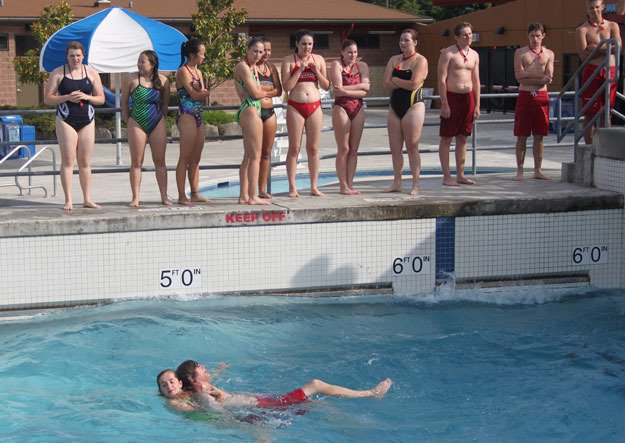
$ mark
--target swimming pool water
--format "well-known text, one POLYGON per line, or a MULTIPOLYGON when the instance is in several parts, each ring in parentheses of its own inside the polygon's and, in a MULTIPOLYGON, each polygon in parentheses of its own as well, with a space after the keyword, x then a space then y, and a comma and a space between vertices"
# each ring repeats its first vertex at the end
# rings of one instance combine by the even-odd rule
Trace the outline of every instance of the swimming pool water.
MULTIPOLYGON (((208 186, 200 189, 200 191, 206 198, 234 198, 239 196, 239 191, 240 187, 238 181, 229 181, 214 185, 208 186)), ((276 194, 287 193, 289 189, 287 176, 274 174, 271 180, 271 193, 276 194)), ((392 170, 362 170, 356 172, 356 179, 367 177, 392 177, 393 173, 392 170)), ((320 172, 318 178, 318 186, 323 186, 335 183, 338 189, 338 179, 335 172, 320 172)), ((310 188, 310 176, 306 173, 300 173, 296 175, 296 185, 299 190, 305 190, 310 188)), ((502 172, 513 172, 512 168, 481 168, 479 174, 502 172)), ((421 170, 421 176, 430 175, 441 174, 441 170, 421 170)), ((410 170, 404 170, 402 174, 404 178, 410 177, 410 170)))
POLYGON ((594 291, 579 295, 542 293, 529 287, 507 297, 508 304, 492 303, 496 299, 477 291, 465 297, 476 302, 456 300, 437 302, 437 297, 420 298, 380 296, 328 298, 217 297, 120 302, 96 308, 80 308, 40 316, 30 320, 0 323, 0 423, 0 440, 38 442, 96 441, 150 442, 161 441, 397 442, 618 441, 625 433, 625 293, 614 291, 594 291), (357 388, 369 387, 388 375, 396 382, 383 400, 319 398, 304 407, 303 415, 294 410, 267 411, 262 421, 252 424, 201 413, 184 414, 171 411, 156 393, 155 375, 164 367, 173 367, 189 357, 206 363, 209 368, 224 360, 231 366, 215 383, 226 390, 261 393, 290 391, 313 377, 357 388))

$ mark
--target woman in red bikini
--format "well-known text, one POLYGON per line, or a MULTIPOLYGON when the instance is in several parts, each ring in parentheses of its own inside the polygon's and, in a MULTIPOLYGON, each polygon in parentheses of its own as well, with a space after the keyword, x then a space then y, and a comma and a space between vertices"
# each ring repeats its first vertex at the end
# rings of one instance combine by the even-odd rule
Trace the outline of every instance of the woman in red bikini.
POLYGON ((356 169, 358 149, 364 127, 365 117, 363 106, 363 99, 367 94, 370 88, 369 72, 367 64, 361 61, 357 61, 358 51, 356 42, 348 39, 341 44, 341 59, 333 62, 331 66, 331 78, 333 85, 335 98, 332 121, 337 147, 336 168, 339 181, 340 193, 346 195, 352 195, 361 194, 353 186, 353 181, 356 169))
POLYGON ((326 64, 324 58, 318 55, 314 56, 312 52, 314 43, 313 34, 310 30, 301 30, 296 33, 296 51, 294 55, 285 57, 282 63, 281 69, 283 89, 288 92, 287 123, 289 146, 286 165, 289 184, 289 196, 294 198, 299 197, 295 181, 298 155, 301 147, 301 141, 304 129, 306 130, 306 147, 311 184, 310 193, 314 196, 321 196, 325 195, 318 189, 318 181, 319 161, 318 148, 322 122, 322 114, 319 88, 328 89, 330 85, 329 80, 326 75, 326 64))

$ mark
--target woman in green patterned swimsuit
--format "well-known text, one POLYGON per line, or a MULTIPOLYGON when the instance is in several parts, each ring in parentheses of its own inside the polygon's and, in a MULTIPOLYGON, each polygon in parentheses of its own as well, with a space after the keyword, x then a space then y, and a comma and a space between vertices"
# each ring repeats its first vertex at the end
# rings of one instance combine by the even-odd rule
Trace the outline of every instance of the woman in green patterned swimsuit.
POLYGON ((166 77, 158 72, 158 58, 156 53, 150 49, 141 53, 138 60, 138 72, 130 74, 124 83, 122 90, 122 108, 127 126, 129 147, 131 156, 130 179, 132 194, 132 200, 129 207, 139 207, 139 193, 141 181, 141 171, 143 163, 146 144, 150 144, 162 204, 170 206, 172 202, 167 195, 167 171, 165 161, 167 138, 165 118, 169 101, 170 85, 166 77), (132 106, 129 105, 132 98, 132 106))
POLYGON ((270 202, 258 196, 258 182, 263 132, 263 124, 260 116, 261 112, 260 100, 268 94, 261 89, 258 78, 257 63, 264 54, 264 46, 262 40, 258 38, 253 38, 249 41, 246 59, 237 64, 234 77, 236 90, 242 102, 237 113, 238 122, 241 127, 243 136, 244 154, 240 169, 240 191, 239 204, 260 205, 268 205, 270 202))

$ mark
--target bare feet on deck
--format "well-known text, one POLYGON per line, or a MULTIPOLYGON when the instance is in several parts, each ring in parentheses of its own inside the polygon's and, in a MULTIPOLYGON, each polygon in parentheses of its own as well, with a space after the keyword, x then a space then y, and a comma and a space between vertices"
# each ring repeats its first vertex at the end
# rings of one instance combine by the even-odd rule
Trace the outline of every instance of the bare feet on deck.
POLYGON ((321 192, 318 188, 311 188, 310 193, 311 196, 320 197, 324 197, 325 195, 325 194, 321 192))
POLYGON ((249 199, 248 198, 247 204, 252 205, 269 205, 272 203, 268 201, 257 196, 256 196, 249 199))
POLYGON ((262 198, 267 199, 271 199, 272 197, 272 195, 264 191, 260 191, 259 193, 259 197, 262 198))
POLYGON ((390 378, 386 378, 386 379, 382 381, 375 387, 370 390, 373 398, 379 399, 383 398, 392 385, 392 381, 390 378))
POLYGON ((200 193, 196 191, 190 193, 191 195, 191 200, 192 202, 203 203, 210 203, 211 201, 205 197, 200 193))
POLYGON ((410 191, 409 195, 414 196, 418 196, 419 194, 419 188, 418 186, 416 187, 412 187, 414 188, 410 191))
POLYGON ((68 211, 73 211, 73 203, 70 201, 66 201, 64 205, 63 210, 68 211))
POLYGON ((173 204, 173 202, 167 197, 164 198, 163 197, 161 201, 163 205, 168 206, 172 206, 173 204))
POLYGON ((138 208, 139 206, 139 200, 137 199, 133 199, 129 204, 128 206, 132 208, 138 208))
POLYGON ((249 200, 249 197, 245 196, 240 196, 238 200, 238 204, 247 204, 249 200))
POLYGON ((443 178, 442 184, 445 186, 456 187, 460 186, 459 185, 457 181, 450 177, 451 178, 443 178))
POLYGON ((398 192, 402 192, 402 184, 400 183, 392 183, 394 184, 387 188, 382 192, 389 193, 398 192))
POLYGON ((289 189, 289 191, 288 196, 292 198, 297 198, 299 197, 299 193, 298 193, 297 189, 289 189))
POLYGON ((475 185, 476 183, 476 182, 466 177, 462 176, 457 178, 457 183, 461 184, 470 185, 475 185))
POLYGON ((551 180, 551 178, 545 175, 540 171, 534 171, 534 179, 545 180, 551 180))
POLYGON ((519 173, 518 171, 515 177, 515 181, 523 181, 523 171, 520 171, 519 173))
POLYGON ((83 207, 85 208, 96 209, 100 209, 101 207, 101 206, 91 201, 86 201, 83 203, 83 207))
POLYGON ((340 187, 340 194, 345 195, 359 195, 360 193, 360 192, 353 188, 349 187, 340 187))
POLYGON ((184 206, 193 206, 193 202, 189 199, 185 197, 183 198, 179 198, 178 200, 178 204, 184 206))

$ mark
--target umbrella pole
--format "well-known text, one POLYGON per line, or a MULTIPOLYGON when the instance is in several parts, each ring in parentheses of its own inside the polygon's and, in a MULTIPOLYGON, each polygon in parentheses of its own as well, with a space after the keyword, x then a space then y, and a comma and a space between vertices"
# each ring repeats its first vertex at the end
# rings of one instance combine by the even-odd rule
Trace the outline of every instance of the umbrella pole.
MULTIPOLYGON (((121 105, 120 94, 120 73, 115 73, 114 76, 115 98, 116 115, 115 122, 115 138, 121 138, 121 114, 120 110, 121 105)), ((121 152, 122 145, 120 141, 116 141, 116 165, 121 167, 122 163, 121 152)))

